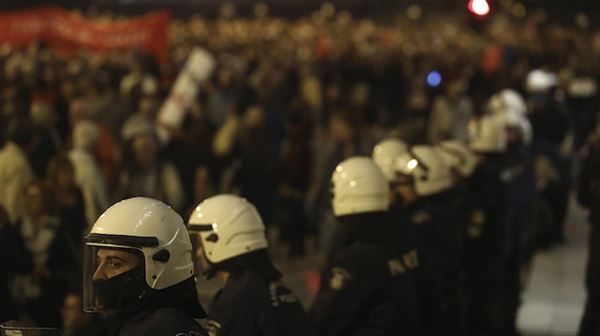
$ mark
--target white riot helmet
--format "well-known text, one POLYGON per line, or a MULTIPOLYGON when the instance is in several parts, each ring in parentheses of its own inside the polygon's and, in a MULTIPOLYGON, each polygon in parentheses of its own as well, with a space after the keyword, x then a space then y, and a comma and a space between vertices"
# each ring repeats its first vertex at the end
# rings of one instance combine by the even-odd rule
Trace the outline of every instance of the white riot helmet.
POLYGON ((145 277, 145 282, 149 288, 156 290, 164 290, 190 279, 193 281, 194 271, 192 256, 192 247, 187 230, 181 217, 170 207, 160 201, 149 198, 137 197, 118 202, 105 211, 98 219, 93 226, 91 232, 85 239, 84 286, 84 310, 88 312, 107 311, 100 302, 98 293, 93 279, 93 275, 97 267, 96 263, 97 251, 104 248, 130 251, 140 255, 144 267, 145 277))
POLYGON ((188 227, 190 232, 199 234, 206 259, 212 263, 217 263, 251 252, 262 249, 266 249, 268 245, 262 220, 255 207, 245 199, 234 195, 223 194, 211 197, 199 204, 189 218, 188 227))
POLYGON ((373 150, 372 156, 373 160, 382 171, 388 182, 392 182, 395 177, 394 162, 399 156, 406 152, 408 145, 404 142, 395 138, 390 138, 383 140, 376 144, 373 150))
POLYGON ((406 153, 401 156, 397 161, 396 169, 397 173, 405 176, 411 177, 417 195, 422 196, 430 196, 442 192, 451 188, 453 183, 450 169, 440 156, 439 152, 433 147, 426 145, 417 145, 409 148, 406 153))
POLYGON ((505 131, 495 116, 485 115, 479 118, 471 120, 468 125, 469 141, 469 146, 471 150, 477 153, 498 153, 506 150, 506 136, 505 131))
POLYGON ((441 157, 449 167, 458 171, 462 177, 468 177, 472 175, 476 168, 478 163, 477 157, 474 154, 465 144, 457 140, 447 140, 439 143, 436 147, 439 151, 441 157))
POLYGON ((332 202, 333 212, 335 216, 340 216, 371 212, 386 211, 389 207, 389 187, 385 177, 377 165, 369 157, 353 157, 342 161, 336 168, 331 177, 333 198, 332 202))
POLYGON ((527 75, 525 85, 526 91, 530 94, 540 94, 547 93, 552 87, 557 85, 557 77, 555 74, 539 69, 534 69, 527 75))
POLYGON ((493 115, 504 128, 513 128, 517 130, 520 134, 522 141, 526 144, 530 144, 532 140, 533 136, 533 130, 530 122, 527 116, 522 114, 519 112, 512 109, 508 109, 493 115))
POLYGON ((488 108, 489 112, 493 114, 498 113, 502 113, 503 111, 510 110, 523 114, 523 115, 527 113, 527 106, 525 101, 519 93, 514 90, 510 89, 504 89, 492 96, 488 104, 488 108))

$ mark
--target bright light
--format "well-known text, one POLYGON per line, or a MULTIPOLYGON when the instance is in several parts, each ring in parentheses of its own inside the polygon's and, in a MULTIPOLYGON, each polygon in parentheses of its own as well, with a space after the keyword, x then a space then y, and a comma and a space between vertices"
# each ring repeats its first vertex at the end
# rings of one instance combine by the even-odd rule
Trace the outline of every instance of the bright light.
POLYGON ((432 87, 436 87, 439 86, 442 80, 442 76, 441 76, 440 72, 433 70, 435 71, 430 71, 427 76, 427 84, 432 87))
POLYGON ((472 13, 479 16, 484 16, 488 15, 490 11, 490 7, 487 1, 488 0, 469 0, 468 4, 467 5, 468 10, 472 13))
POLYGON ((417 160, 413 159, 411 159, 407 164, 407 168, 410 170, 412 170, 417 167, 418 163, 417 160))

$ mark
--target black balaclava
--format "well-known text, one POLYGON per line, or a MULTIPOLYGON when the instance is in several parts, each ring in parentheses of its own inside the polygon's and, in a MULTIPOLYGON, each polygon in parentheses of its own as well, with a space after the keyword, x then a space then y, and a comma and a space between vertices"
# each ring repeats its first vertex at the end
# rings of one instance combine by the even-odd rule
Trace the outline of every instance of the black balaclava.
POLYGON ((145 272, 143 267, 138 267, 108 279, 95 282, 96 289, 100 302, 105 308, 118 314, 134 312, 143 306, 149 299, 150 289, 145 280, 145 272))

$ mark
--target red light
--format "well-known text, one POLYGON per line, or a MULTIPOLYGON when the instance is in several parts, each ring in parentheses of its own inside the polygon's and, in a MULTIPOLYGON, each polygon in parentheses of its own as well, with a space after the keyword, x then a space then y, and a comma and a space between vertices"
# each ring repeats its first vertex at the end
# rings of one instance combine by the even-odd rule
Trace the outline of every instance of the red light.
POLYGON ((490 7, 487 1, 488 0, 469 0, 467 7, 470 12, 478 16, 482 17, 488 15, 490 11, 490 7))
POLYGON ((310 296, 314 296, 317 292, 320 286, 320 280, 321 280, 319 272, 315 270, 311 269, 308 269, 304 271, 304 276, 307 290, 310 296))

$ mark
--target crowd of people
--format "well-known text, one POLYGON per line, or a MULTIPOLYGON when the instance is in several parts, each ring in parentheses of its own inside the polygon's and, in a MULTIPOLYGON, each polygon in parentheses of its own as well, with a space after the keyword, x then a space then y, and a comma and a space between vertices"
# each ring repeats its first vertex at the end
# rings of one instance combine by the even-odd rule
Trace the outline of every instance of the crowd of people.
MULTIPOLYGON (((426 299, 410 297, 404 301, 423 305, 402 307, 408 334, 419 334, 425 325, 429 334, 478 335, 513 335, 523 279, 534 251, 563 242, 568 200, 582 164, 584 172, 579 193, 581 203, 592 208, 592 222, 597 223, 598 135, 600 34, 582 14, 570 27, 548 22, 541 11, 520 18, 501 12, 483 22, 461 15, 411 15, 386 24, 323 8, 310 17, 292 20, 269 17, 172 20, 169 31, 169 62, 161 63, 132 49, 98 54, 81 51, 74 55, 59 55, 41 42, 25 46, 3 46, 0 50, 0 228, 0 262, 9 271, 0 274, 0 297, 11 299, 0 307, 0 319, 17 318, 41 326, 68 327, 68 315, 81 285, 83 239, 101 214, 114 202, 139 196, 161 200, 187 219, 201 202, 217 194, 238 194, 254 205, 275 244, 285 246, 290 258, 302 256, 314 248, 325 257, 322 285, 310 314, 320 335, 352 334, 372 321, 386 335, 391 321, 366 320, 358 326, 359 313, 369 317, 368 306, 354 307, 336 295, 350 281, 352 286, 367 286, 356 304, 371 303, 370 283, 352 284, 353 271, 346 268, 370 255, 348 242, 361 235, 360 243, 387 246, 393 241, 406 250, 374 251, 375 258, 402 253, 391 278, 418 267, 426 274, 390 285, 421 287, 426 299), (157 135, 156 116, 188 54, 197 46, 208 50, 217 60, 214 74, 203 84, 180 129, 172 129, 168 143, 157 135), (348 158, 371 155, 385 174, 385 197, 391 184, 395 198, 387 205, 363 210, 336 209, 336 181, 331 176, 348 158), (365 233, 364 222, 388 220, 388 207, 402 225, 383 237, 365 233), (386 152, 385 138, 398 150, 387 162, 405 162, 390 168, 378 161, 377 147, 386 152), (329 310, 345 306, 349 315, 337 323, 329 310), (433 176, 443 182, 431 189, 419 189, 433 176), (403 242, 387 239, 394 234, 413 238, 403 242), (307 246, 307 241, 316 241, 318 246, 307 246)), ((599 321, 592 317, 600 302, 594 286, 599 241, 591 246, 587 326, 599 321)), ((356 272, 386 272, 365 268, 356 272)))

